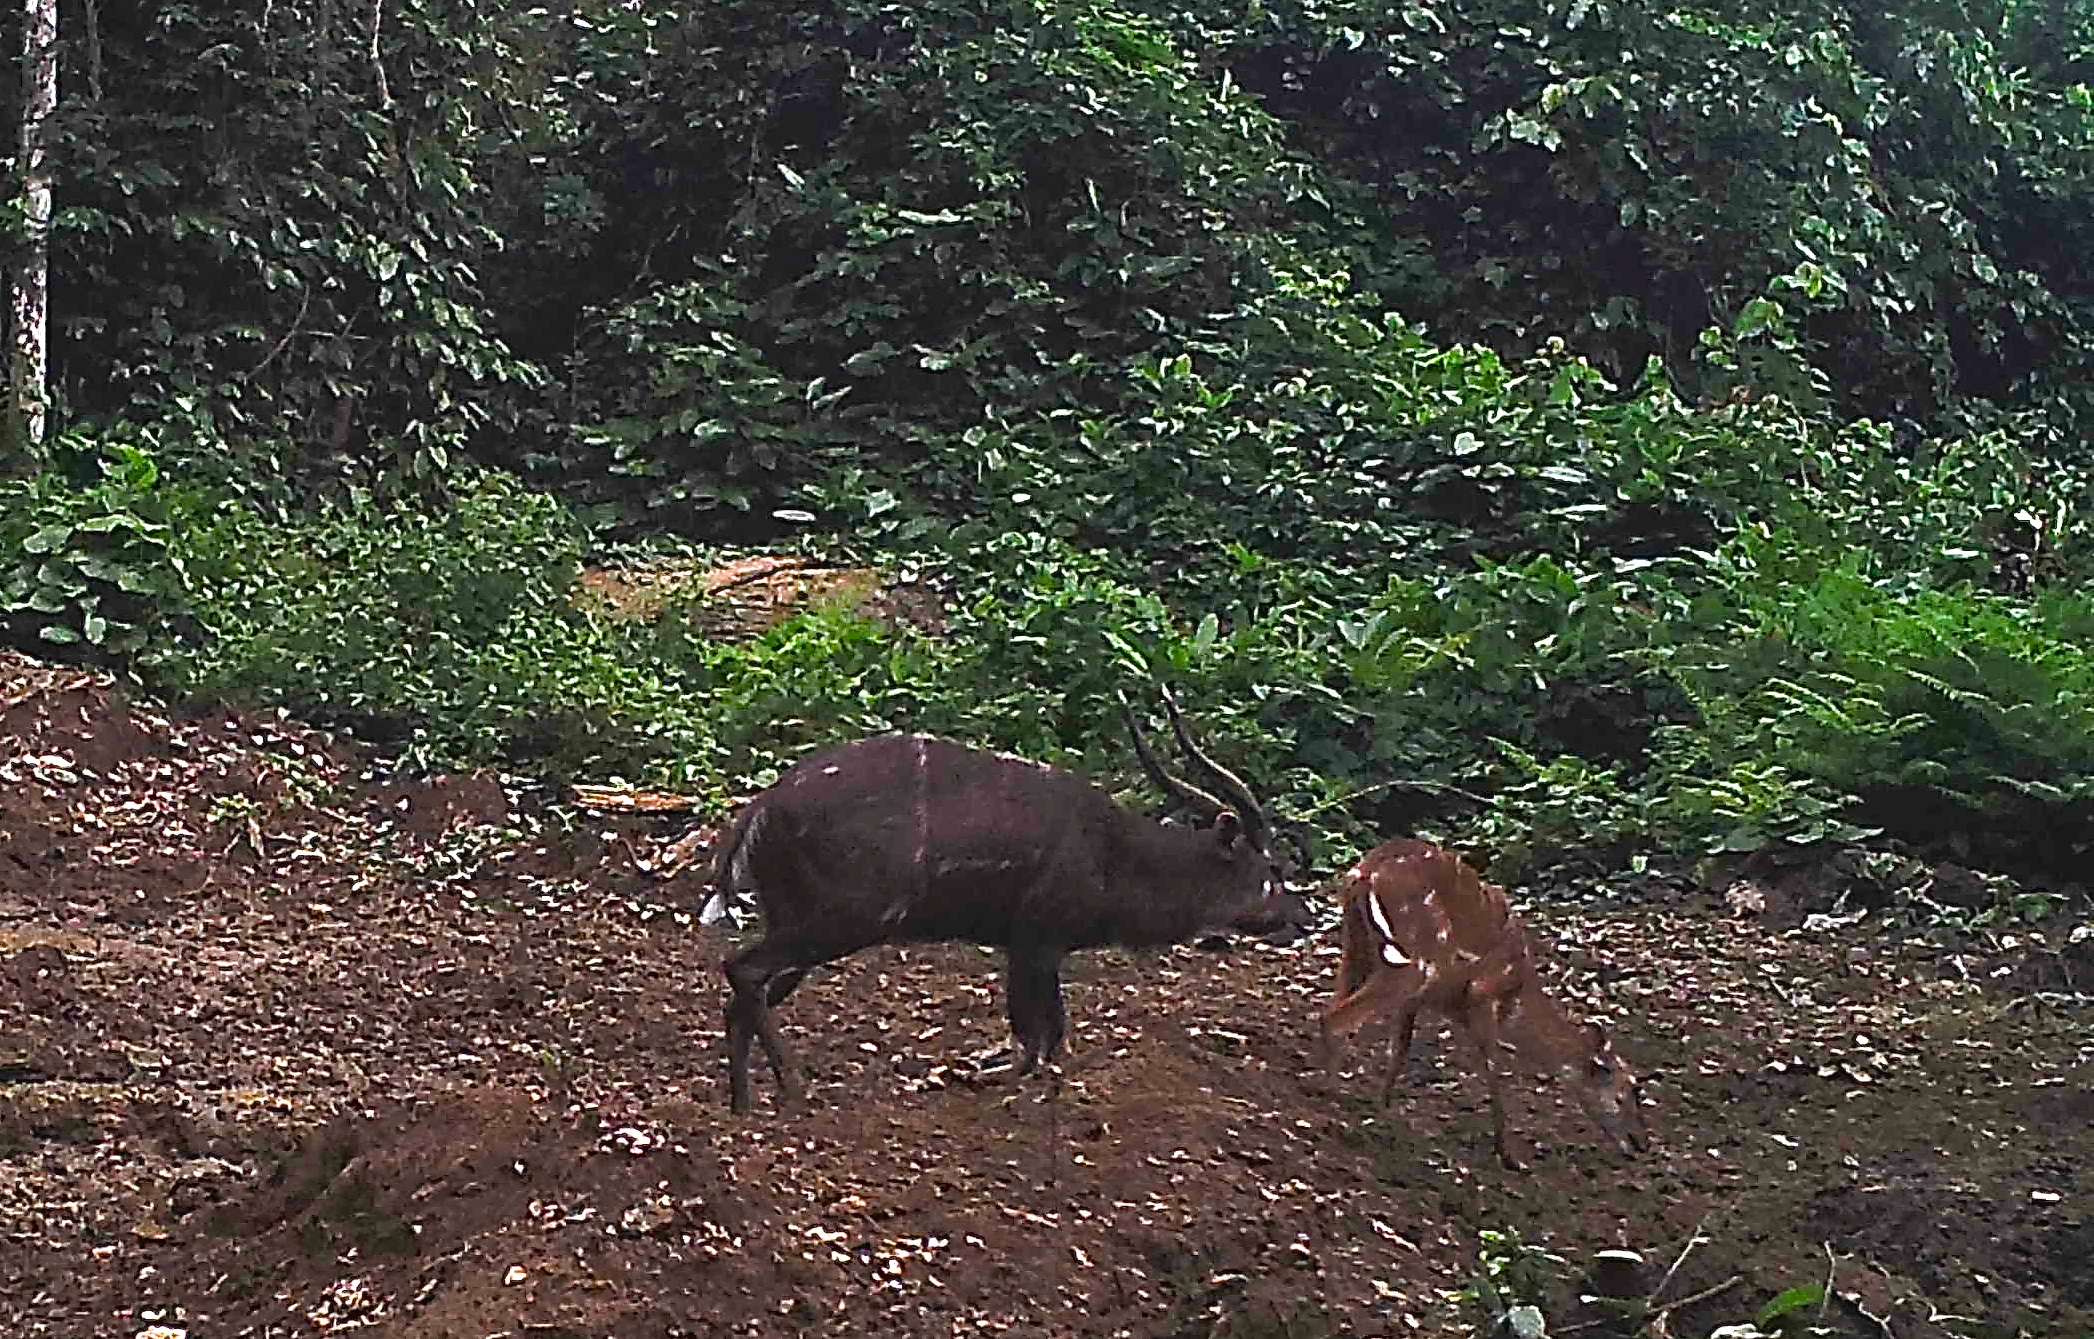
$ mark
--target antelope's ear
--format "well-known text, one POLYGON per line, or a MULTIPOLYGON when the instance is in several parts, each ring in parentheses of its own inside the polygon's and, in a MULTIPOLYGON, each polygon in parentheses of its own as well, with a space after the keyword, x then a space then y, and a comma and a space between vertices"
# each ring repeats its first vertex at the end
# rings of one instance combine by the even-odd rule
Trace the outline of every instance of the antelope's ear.
POLYGON ((1241 820, 1233 810, 1222 809, 1216 817, 1212 830, 1224 848, 1233 848, 1242 833, 1241 820))

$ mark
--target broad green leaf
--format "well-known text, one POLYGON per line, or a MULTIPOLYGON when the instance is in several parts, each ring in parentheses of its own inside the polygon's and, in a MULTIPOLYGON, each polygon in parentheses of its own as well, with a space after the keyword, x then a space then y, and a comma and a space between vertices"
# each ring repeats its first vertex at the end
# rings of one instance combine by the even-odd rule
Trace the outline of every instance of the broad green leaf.
POLYGON ((73 526, 58 524, 43 527, 33 532, 23 540, 22 547, 26 552, 34 554, 48 554, 62 546, 73 532, 73 526))
POLYGON ((1219 621, 1217 615, 1211 612, 1203 616, 1196 630, 1192 645, 1193 656, 1195 660, 1205 659, 1215 644, 1219 630, 1219 621))

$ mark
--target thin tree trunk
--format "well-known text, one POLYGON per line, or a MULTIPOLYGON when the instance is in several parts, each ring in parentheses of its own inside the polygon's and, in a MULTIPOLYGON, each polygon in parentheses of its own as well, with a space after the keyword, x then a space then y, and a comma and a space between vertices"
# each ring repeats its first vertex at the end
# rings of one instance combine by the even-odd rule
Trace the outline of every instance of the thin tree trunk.
POLYGON ((369 58, 374 73, 381 109, 390 110, 393 104, 380 52, 380 30, 383 13, 384 0, 371 0, 368 27, 369 58))
POLYGON ((23 94, 18 153, 27 236, 20 255, 12 290, 12 393, 17 445, 32 449, 42 443, 46 429, 48 350, 48 237, 52 206, 51 176, 46 154, 48 121, 56 109, 58 76, 57 0, 26 0, 22 62, 23 94))
POLYGON ((102 50, 99 31, 99 0, 83 0, 82 17, 85 27, 84 39, 86 51, 88 100, 92 103, 98 103, 102 95, 102 50))

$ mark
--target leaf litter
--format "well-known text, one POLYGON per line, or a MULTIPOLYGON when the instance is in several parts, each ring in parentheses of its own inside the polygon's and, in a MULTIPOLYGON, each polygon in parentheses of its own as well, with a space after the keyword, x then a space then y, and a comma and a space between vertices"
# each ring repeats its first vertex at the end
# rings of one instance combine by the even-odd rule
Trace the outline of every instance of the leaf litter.
MULTIPOLYGON (((416 777, 277 713, 177 713, 125 700, 109 679, 9 655, 0 662, 0 1331, 13 1336, 336 1334, 1398 1335, 1456 1327, 1483 1233, 1510 1229, 1584 1267, 1616 1247, 1672 1264, 1656 1302, 1671 1333, 1703 1333, 1806 1281, 1833 1284, 1820 1322, 1851 1334, 2072 1333, 2094 1316, 2094 1225, 2085 1208, 2094 1158, 2094 939, 2038 929, 1944 940, 1855 924, 1776 927, 1739 899, 1679 888, 1634 907, 1550 901, 1527 912, 1557 952, 1559 990, 1609 1024, 1650 1091, 1658 1148, 1633 1163, 1604 1148, 1554 1086, 1513 1088, 1514 1119, 1536 1139, 1534 1170, 1509 1174, 1490 1157, 1480 1082, 1426 1037, 1391 1107, 1378 1104, 1379 1046, 1355 1045, 1338 1075, 1312 1069, 1309 1043, 1336 961, 1326 939, 1071 959, 1068 1083, 1051 1115, 1037 1086, 996 1081, 966 1059, 1003 1043, 999 959, 963 945, 869 950, 808 984, 780 1013, 810 1071, 811 1111, 725 1112, 718 967, 729 939, 696 921, 705 861, 689 859, 688 820, 645 810, 588 813, 541 787, 495 775, 416 777)), ((1586 1315, 1566 1286, 1550 1318, 1586 1315)))

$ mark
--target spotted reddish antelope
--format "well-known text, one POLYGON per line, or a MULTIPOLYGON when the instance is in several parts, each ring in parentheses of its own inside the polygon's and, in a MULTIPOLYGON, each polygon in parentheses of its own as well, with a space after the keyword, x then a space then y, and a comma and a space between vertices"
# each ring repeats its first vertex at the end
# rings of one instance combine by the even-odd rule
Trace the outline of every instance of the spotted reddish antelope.
POLYGON ((1419 1014, 1444 1015, 1474 1053, 1487 1081, 1496 1151, 1508 1167, 1523 1165, 1507 1142, 1499 1063, 1537 1074, 1565 1071, 1582 1106, 1625 1153, 1648 1144, 1634 1077, 1597 1024, 1577 1024, 1544 992, 1535 974, 1537 948, 1509 906, 1506 894, 1452 853, 1423 841, 1397 839, 1374 848, 1340 879, 1342 957, 1335 997, 1322 1018, 1321 1053, 1325 1065, 1335 1064, 1338 1040, 1381 1018, 1391 1019, 1396 1050, 1382 1091, 1385 1105, 1404 1067, 1419 1014))
POLYGON ((742 892, 751 894, 763 917, 763 937, 722 964, 733 993, 726 1009, 732 1109, 749 1109, 751 1042, 760 1043, 784 1096, 798 1098, 799 1083, 770 1016, 812 968, 880 943, 968 941, 1007 949, 1006 1005, 1023 1075, 1054 1059, 1067 1027, 1058 970, 1068 951, 1106 945, 1159 946, 1232 925, 1255 931, 1307 918, 1301 900, 1285 891, 1266 816, 1245 784, 1198 749, 1167 692, 1163 701, 1178 745, 1219 795, 1165 772, 1146 746, 1130 711, 1123 714, 1142 764, 1174 801, 1210 824, 1203 828, 1161 822, 1123 810, 1105 790, 1071 772, 922 735, 888 735, 850 743, 806 757, 746 807, 719 845, 709 923, 742 892))

